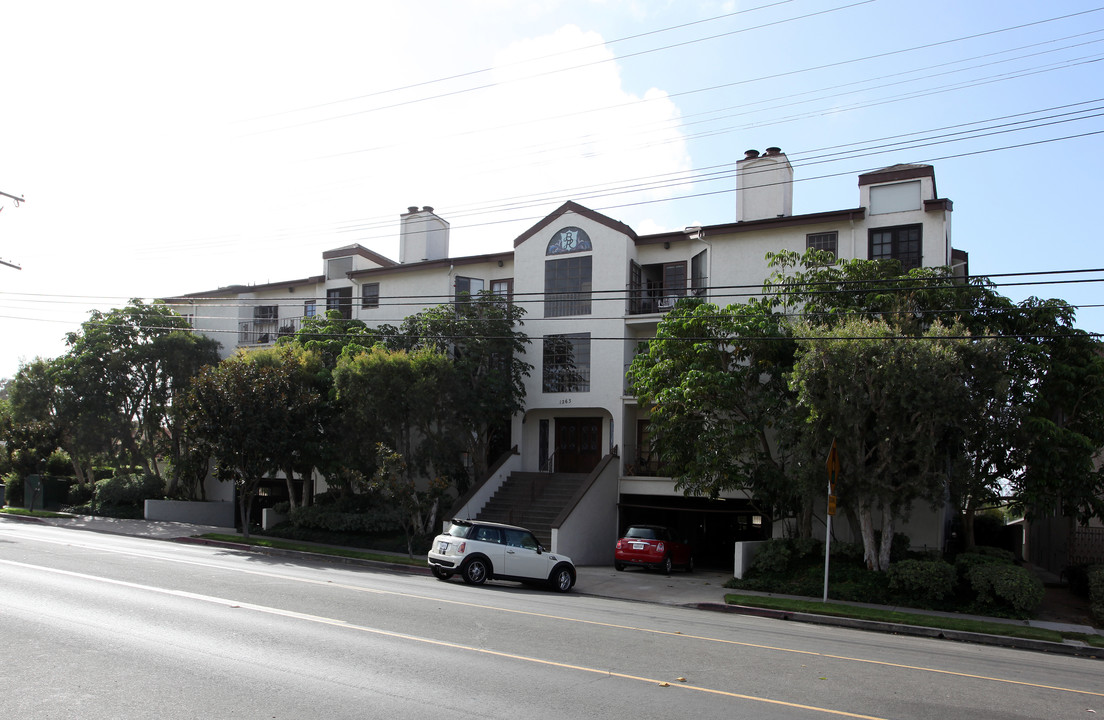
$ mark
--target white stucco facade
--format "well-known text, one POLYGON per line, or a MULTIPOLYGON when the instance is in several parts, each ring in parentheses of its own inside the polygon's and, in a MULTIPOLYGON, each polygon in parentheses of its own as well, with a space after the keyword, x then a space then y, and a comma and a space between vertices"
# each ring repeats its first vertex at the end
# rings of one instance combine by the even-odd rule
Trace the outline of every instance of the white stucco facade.
MULTIPOLYGON (((509 467, 524 471, 555 469, 584 472, 611 455, 617 466, 616 508, 581 508, 579 517, 603 518, 603 524, 665 520, 701 537, 736 535, 734 539, 759 540, 770 527, 739 492, 730 494, 726 507, 683 497, 648 455, 643 430, 648 415, 626 391, 625 372, 640 342, 653 336, 660 318, 678 297, 693 294, 720 305, 746 301, 769 274, 766 253, 826 246, 842 258, 896 257, 907 265, 966 267, 966 256, 951 247, 951 201, 938 197, 931 165, 899 165, 859 176, 855 207, 792 216, 793 170, 782 151, 771 147, 764 156, 751 150, 738 164, 737 221, 643 236, 624 224, 569 201, 514 240, 513 252, 471 257, 448 258, 448 224, 429 208, 410 208, 402 216, 399 263, 357 245, 324 252, 323 274, 289 282, 225 288, 172 299, 177 310, 191 317, 196 328, 222 342, 224 357, 237 348, 272 343, 279 333, 296 330, 304 315, 335 307, 370 325, 399 324, 404 316, 453 300, 459 291, 489 290, 506 294, 525 311, 523 331, 532 339, 525 360, 535 368, 526 382, 525 409, 512 419, 512 442, 519 450, 509 467), (585 380, 579 367, 558 364, 559 348, 581 358, 588 353, 585 380)), ((599 548, 619 527, 594 528, 594 558, 613 553, 599 548)), ((722 552, 731 561, 731 543, 722 552)), ((925 536, 925 545, 940 538, 925 536)))

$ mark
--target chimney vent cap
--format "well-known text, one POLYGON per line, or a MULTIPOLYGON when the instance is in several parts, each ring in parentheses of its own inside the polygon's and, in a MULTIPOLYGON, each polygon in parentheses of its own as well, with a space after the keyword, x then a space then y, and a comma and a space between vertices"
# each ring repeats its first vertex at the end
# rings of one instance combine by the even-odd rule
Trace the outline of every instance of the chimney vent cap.
POLYGON ((781 148, 773 146, 766 149, 766 156, 775 156, 781 154, 781 148))
POLYGON ((753 159, 759 157, 759 151, 753 149, 745 151, 745 155, 746 159, 753 159))

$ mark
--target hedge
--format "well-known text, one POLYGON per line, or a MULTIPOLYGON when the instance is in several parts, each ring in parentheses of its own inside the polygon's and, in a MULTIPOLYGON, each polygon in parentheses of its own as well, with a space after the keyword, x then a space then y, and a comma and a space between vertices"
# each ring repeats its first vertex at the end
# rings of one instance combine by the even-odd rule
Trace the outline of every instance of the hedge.
POLYGON ((1104 624, 1104 564, 1091 567, 1088 571, 1088 580, 1090 604, 1091 611, 1093 615, 1098 623, 1104 624))
POLYGON ((889 586, 890 591, 910 604, 922 607, 934 605, 953 595, 957 581, 957 574, 954 566, 942 560, 913 560, 900 561, 891 565, 888 570, 889 586))
POLYGON ((969 570, 968 579, 979 606, 986 609, 1010 611, 1019 617, 1027 617, 1034 613, 1042 602, 1045 591, 1042 581, 1026 569, 1017 565, 999 563, 977 565, 969 570))

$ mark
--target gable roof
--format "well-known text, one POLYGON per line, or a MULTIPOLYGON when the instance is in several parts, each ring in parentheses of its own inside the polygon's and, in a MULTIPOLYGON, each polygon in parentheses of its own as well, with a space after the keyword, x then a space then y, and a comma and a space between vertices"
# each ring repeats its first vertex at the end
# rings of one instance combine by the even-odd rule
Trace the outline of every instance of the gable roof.
POLYGON ((349 245, 334 249, 328 250, 323 252, 323 259, 326 260, 336 258, 356 255, 367 259, 383 267, 391 267, 399 264, 395 261, 390 259, 358 244, 354 243, 349 245))
POLYGON ((567 201, 562 205, 516 238, 514 242, 515 249, 524 242, 551 225, 562 216, 570 211, 599 224, 603 225, 626 235, 634 240, 638 237, 636 232, 629 226, 576 203, 572 201, 567 201))

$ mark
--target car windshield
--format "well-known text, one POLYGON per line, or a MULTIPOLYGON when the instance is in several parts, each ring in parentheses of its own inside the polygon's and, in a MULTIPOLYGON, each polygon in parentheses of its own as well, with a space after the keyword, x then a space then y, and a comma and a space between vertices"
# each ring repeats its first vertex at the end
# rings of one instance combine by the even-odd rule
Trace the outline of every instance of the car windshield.
POLYGON ((626 532, 624 537, 628 538, 649 539, 657 539, 656 530, 653 528, 641 527, 630 527, 626 532))

